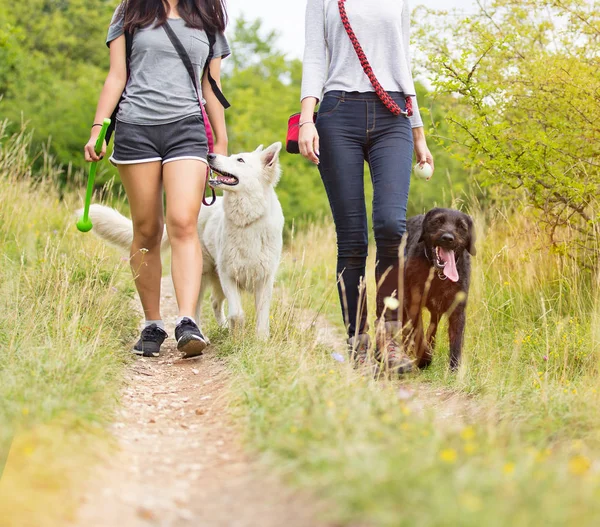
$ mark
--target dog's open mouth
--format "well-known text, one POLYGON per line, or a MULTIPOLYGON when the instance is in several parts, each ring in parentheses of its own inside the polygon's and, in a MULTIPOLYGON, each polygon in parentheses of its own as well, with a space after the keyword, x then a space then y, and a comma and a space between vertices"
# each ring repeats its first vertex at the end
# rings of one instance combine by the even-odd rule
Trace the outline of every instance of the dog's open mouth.
POLYGON ((456 260, 454 250, 447 249, 440 246, 434 246, 434 266, 441 271, 445 277, 453 282, 457 282, 459 280, 459 276, 456 264, 456 260))
POLYGON ((222 185, 229 186, 234 186, 238 185, 239 181, 237 177, 232 174, 221 171, 221 172, 214 171, 213 168, 213 172, 209 180, 209 184, 214 187, 217 187, 222 185))

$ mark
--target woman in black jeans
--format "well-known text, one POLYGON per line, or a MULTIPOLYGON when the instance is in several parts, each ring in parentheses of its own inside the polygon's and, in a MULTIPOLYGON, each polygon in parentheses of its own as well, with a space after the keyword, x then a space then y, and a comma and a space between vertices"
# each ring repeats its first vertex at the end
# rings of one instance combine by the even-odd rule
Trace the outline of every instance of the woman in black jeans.
POLYGON ((373 225, 377 250, 376 280, 378 285, 376 357, 385 359, 386 366, 393 371, 404 372, 411 369, 411 362, 402 351, 398 336, 401 331, 401 309, 384 308, 386 297, 399 297, 399 249, 405 229, 413 150, 419 164, 429 163, 433 168, 433 160, 427 145, 416 101, 409 56, 409 26, 410 10, 406 0, 309 0, 306 12, 306 37, 302 89, 302 109, 300 123, 300 148, 302 155, 318 165, 330 203, 336 227, 338 246, 338 286, 351 356, 357 364, 364 364, 370 344, 364 283, 368 244, 368 234, 364 187, 364 161, 368 162, 374 189, 373 208, 373 225), (397 116, 386 107, 365 72, 342 20, 346 16, 380 84, 401 109, 397 116), (316 125, 313 124, 313 111, 321 99, 316 125))

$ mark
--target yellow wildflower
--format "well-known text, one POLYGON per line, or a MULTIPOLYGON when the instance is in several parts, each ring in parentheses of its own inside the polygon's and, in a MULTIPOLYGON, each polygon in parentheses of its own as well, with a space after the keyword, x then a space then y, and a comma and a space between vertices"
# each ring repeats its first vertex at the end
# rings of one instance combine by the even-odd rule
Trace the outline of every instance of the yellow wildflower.
POLYGON ((504 474, 509 475, 513 473, 514 473, 515 469, 516 468, 514 463, 510 462, 504 465, 503 470, 504 474))
POLYGON ((456 461, 457 457, 457 453, 456 450, 452 449, 445 449, 440 452, 440 459, 446 463, 452 464, 456 461))
POLYGON ((585 456, 581 455, 577 455, 572 457, 568 464, 569 470, 572 474, 578 475, 582 475, 588 472, 591 467, 591 461, 585 456))
POLYGON ((475 431, 472 426, 467 426, 461 431, 460 435, 463 440, 468 441, 472 440, 475 436, 475 431))

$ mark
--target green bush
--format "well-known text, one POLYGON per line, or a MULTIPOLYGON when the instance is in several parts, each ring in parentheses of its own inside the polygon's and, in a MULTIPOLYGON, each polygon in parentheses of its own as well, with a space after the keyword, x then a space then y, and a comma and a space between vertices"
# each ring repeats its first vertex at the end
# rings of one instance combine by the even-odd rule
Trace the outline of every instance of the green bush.
POLYGON ((494 0, 471 16, 457 19, 444 13, 418 17, 425 22, 418 37, 429 49, 428 59, 438 93, 448 96, 455 95, 455 104, 447 106, 451 136, 466 147, 461 159, 468 167, 481 171, 481 181, 498 189, 497 195, 511 199, 523 194, 533 206, 538 220, 546 225, 556 246, 583 246, 595 250, 597 245, 598 201, 600 178, 599 122, 600 60, 598 53, 598 39, 600 35, 600 9, 598 4, 581 0, 494 0))

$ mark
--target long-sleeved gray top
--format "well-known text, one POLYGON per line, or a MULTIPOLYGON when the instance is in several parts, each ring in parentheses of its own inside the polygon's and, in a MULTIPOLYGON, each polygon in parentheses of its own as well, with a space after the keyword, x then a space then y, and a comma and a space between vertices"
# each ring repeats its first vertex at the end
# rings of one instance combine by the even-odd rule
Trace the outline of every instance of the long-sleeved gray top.
MULTIPOLYGON (((409 45, 410 37, 410 12, 408 0, 346 0, 345 7, 350 23, 380 83, 386 91, 402 92, 413 97, 413 115, 410 119, 413 128, 423 126, 416 99, 416 93, 412 76, 409 45)), ((368 92, 374 89, 363 69, 340 18, 337 0, 308 0, 306 11, 306 33, 301 98, 314 97, 320 100, 324 92, 334 90, 368 92)))

